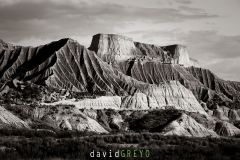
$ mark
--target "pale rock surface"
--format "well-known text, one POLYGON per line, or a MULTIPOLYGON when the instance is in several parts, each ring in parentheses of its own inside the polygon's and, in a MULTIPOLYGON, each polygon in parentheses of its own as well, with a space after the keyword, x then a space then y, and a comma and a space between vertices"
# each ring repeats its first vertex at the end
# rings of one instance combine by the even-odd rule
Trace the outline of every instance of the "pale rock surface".
POLYGON ((17 128, 30 128, 28 124, 10 112, 4 108, 5 107, 0 106, 0 127, 8 126, 9 128, 9 126, 17 128))
POLYGON ((118 112, 117 114, 115 114, 111 115, 111 123, 118 127, 118 129, 120 129, 122 125, 122 124, 124 121, 122 117, 118 112))
POLYGON ((172 64, 178 64, 182 65, 186 67, 191 66, 193 65, 190 59, 188 52, 187 47, 182 45, 175 45, 166 47, 167 48, 173 47, 172 56, 172 64))
POLYGON ((43 105, 73 105, 80 109, 84 108, 85 109, 105 109, 103 108, 119 109, 121 105, 121 97, 119 96, 103 96, 93 99, 84 99, 80 100, 70 99, 63 100, 51 103, 40 103, 43 105))
POLYGON ((90 48, 96 51, 97 55, 105 61, 108 62, 121 61, 126 60, 130 58, 132 58, 137 54, 136 49, 132 39, 128 38, 128 37, 112 34, 96 34, 98 35, 94 35, 92 41, 90 48))
POLYGON ((47 116, 47 117, 57 124, 61 129, 69 130, 88 131, 99 133, 108 133, 108 131, 101 126, 94 118, 96 118, 96 113, 92 113, 96 111, 86 111, 84 110, 83 112, 78 109, 79 108, 73 107, 75 108, 65 110, 60 108, 58 108, 58 112, 54 113, 55 114, 45 113, 47 116))
POLYGON ((73 105, 80 109, 115 109, 120 110, 124 109, 137 110, 160 109, 171 109, 169 108, 183 110, 190 112, 197 112, 206 115, 208 115, 199 103, 191 91, 187 89, 177 81, 172 81, 167 83, 163 83, 159 85, 149 85, 145 88, 141 88, 141 92, 137 92, 132 95, 126 96, 101 96, 96 98, 90 99, 86 98, 81 100, 70 99, 62 100, 56 102, 50 103, 42 103, 42 105, 73 105))
POLYGON ((149 109, 148 99, 146 95, 147 94, 141 93, 136 93, 132 96, 128 96, 123 98, 121 108, 126 109, 138 109, 145 110, 149 109))
POLYGON ((97 34, 93 36, 91 44, 89 48, 91 50, 95 51, 99 57, 105 61, 110 63, 115 62, 119 62, 134 58, 154 58, 158 59, 164 63, 180 64, 186 67, 196 65, 198 61, 190 59, 187 48, 186 46, 180 45, 160 46, 135 42, 132 39, 125 36, 113 34, 97 34))
POLYGON ((200 124, 195 120, 189 116, 185 114, 182 114, 182 116, 176 120, 173 121, 164 128, 162 132, 163 135, 172 135, 185 136, 202 137, 207 137, 209 136, 214 137, 218 137, 218 136, 213 130, 205 128, 202 124, 200 124))
POLYGON ((84 109, 83 111, 83 115, 84 114, 89 117, 93 119, 97 119, 97 114, 95 110, 84 109))
POLYGON ((157 102, 158 106, 158 108, 167 108, 171 107, 175 109, 183 110, 191 112, 198 112, 205 115, 207 114, 200 104, 199 103, 191 91, 187 89, 177 81, 171 81, 171 82, 158 85, 158 87, 151 87, 147 90, 145 92, 146 94, 157 102))

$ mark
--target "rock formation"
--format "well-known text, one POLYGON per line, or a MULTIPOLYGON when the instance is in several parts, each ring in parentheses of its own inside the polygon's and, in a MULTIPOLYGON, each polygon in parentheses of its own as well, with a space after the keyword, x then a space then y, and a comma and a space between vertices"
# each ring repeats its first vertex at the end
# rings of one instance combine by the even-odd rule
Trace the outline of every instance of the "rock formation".
POLYGON ((95 35, 94 35, 90 46, 89 49, 95 51, 99 57, 100 57, 105 61, 110 63, 119 62, 125 61, 134 58, 144 58, 157 59, 163 63, 169 63, 182 65, 187 66, 191 66, 197 62, 195 61, 193 62, 189 57, 189 55, 186 46, 180 45, 160 46, 135 42, 130 38, 124 36, 112 34, 97 34, 95 35))
MULTIPOLYGON (((105 97, 101 99, 87 99, 77 102, 77 105, 81 108, 105 108, 130 108, 140 109, 159 108, 167 106, 173 106, 179 109, 203 112, 202 108, 190 91, 189 91, 179 83, 166 83, 155 85, 136 80, 136 77, 129 77, 101 60, 94 52, 90 51, 76 42, 70 39, 62 39, 62 40, 51 43, 47 45, 34 48, 30 47, 24 47, 13 50, 5 50, 1 52, 4 61, 12 63, 1 64, 0 73, 2 72, 1 81, 9 81, 13 83, 15 81, 26 81, 38 84, 45 84, 49 86, 61 89, 65 89, 78 92, 98 93, 103 91, 118 95, 128 95, 129 97, 124 100, 123 104, 129 104, 126 106, 121 104, 119 98, 109 98, 105 97), (142 92, 142 97, 140 98, 140 94, 135 94, 132 98, 131 95, 137 92, 142 92), (133 101, 126 100, 130 98, 133 101), (144 96, 145 100, 141 101, 144 96), (151 104, 148 104, 148 99, 151 104)), ((66 101, 58 103, 67 104, 74 104, 71 102, 66 101)))
POLYGON ((14 115, 10 112, 1 106, 0 107, 0 128, 30 128, 28 124, 16 116, 14 115))
POLYGON ((133 42, 133 40, 127 37, 111 34, 98 34, 93 36, 92 42, 89 48, 91 50, 95 51, 97 55, 105 61, 108 62, 121 61, 126 60, 130 58, 134 58, 138 53, 133 42))
POLYGON ((218 137, 218 136, 213 130, 205 128, 202 124, 200 124, 194 120, 194 119, 189 116, 185 114, 182 114, 179 118, 173 121, 166 126, 163 130, 163 134, 166 135, 173 135, 186 136, 201 137, 205 137, 209 136, 214 137, 218 137))
POLYGON ((12 109, 13 115, 9 110, 1 109, 0 121, 4 125, 20 128, 29 128, 39 126, 35 122, 37 118, 42 124, 55 129, 89 131, 103 133, 108 133, 112 131, 136 131, 140 129, 146 129, 151 132, 159 132, 165 135, 178 135, 202 137, 210 136, 218 137, 212 128, 220 135, 229 136, 238 134, 238 129, 234 126, 239 120, 240 90, 240 83, 223 80, 207 69, 199 68, 198 62, 189 56, 186 46, 178 45, 161 46, 136 42, 129 38, 112 34, 98 34, 93 36, 92 42, 89 48, 84 47, 74 40, 67 38, 44 45, 35 47, 15 46, 0 40, 0 102, 5 107, 9 107, 8 103, 14 103, 18 109, 31 118, 23 120, 16 110, 12 109), (134 125, 142 120, 145 124, 138 126, 134 125), (215 126, 216 121, 222 121, 215 126), (150 124, 150 128, 146 125, 150 124))
POLYGON ((221 136, 235 136, 240 134, 240 129, 239 129, 232 124, 227 122, 223 122, 219 121, 221 122, 217 122, 215 129, 216 133, 217 133, 221 136))

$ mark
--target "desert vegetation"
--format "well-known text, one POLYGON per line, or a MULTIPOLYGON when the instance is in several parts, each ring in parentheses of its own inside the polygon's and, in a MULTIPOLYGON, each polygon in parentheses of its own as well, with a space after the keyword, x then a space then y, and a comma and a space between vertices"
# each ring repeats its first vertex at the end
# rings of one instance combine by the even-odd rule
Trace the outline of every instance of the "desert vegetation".
MULTIPOLYGON (((17 157, 24 159, 52 159, 56 158, 61 159, 90 159, 89 155, 92 150, 99 151, 106 151, 110 150, 115 151, 123 149, 149 149, 151 159, 167 159, 171 160, 180 159, 202 159, 200 160, 208 159, 212 159, 216 160, 220 159, 224 160, 233 159, 240 156, 240 138, 219 138, 221 139, 207 137, 205 138, 195 138, 175 136, 163 136, 157 133, 151 133, 147 132, 141 133, 129 133, 107 134, 98 134, 82 132, 78 132, 62 131, 54 132, 34 130, 21 130, 17 129, 13 130, 7 129, 0 129, 0 159, 14 159, 17 157)), ((127 159, 135 159, 131 157, 127 159)))

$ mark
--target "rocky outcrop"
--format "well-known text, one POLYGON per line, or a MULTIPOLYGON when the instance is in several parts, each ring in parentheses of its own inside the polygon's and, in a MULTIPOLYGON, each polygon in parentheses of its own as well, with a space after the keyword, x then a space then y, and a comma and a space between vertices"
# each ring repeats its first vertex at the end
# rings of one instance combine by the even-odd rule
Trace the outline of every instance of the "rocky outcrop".
POLYGON ((170 123, 163 129, 162 133, 165 135, 172 135, 185 136, 202 137, 209 137, 207 136, 214 137, 218 137, 218 136, 213 130, 205 128, 202 124, 200 124, 194 120, 194 119, 187 115, 186 114, 182 114, 179 118, 175 120, 170 123))
POLYGON ((0 128, 27 128, 25 129, 30 128, 28 124, 10 112, 4 108, 5 107, 0 106, 0 128))
POLYGON ((97 122, 97 112, 93 110, 88 110, 86 109, 82 111, 80 110, 76 107, 68 105, 57 105, 59 106, 55 106, 49 107, 51 106, 46 106, 40 107, 42 108, 36 107, 32 112, 35 114, 29 113, 35 116, 33 117, 41 120, 46 123, 49 123, 52 127, 56 129, 69 130, 86 131, 90 132, 103 133, 107 133, 109 132, 105 129, 104 129, 102 125, 97 122))
POLYGON ((187 88, 191 90, 197 99, 206 102, 212 99, 215 95, 219 97, 224 100, 229 98, 221 94, 220 95, 215 92, 215 91, 210 89, 206 86, 205 86, 182 66, 170 64, 164 64, 158 61, 154 60, 136 60, 134 61, 128 61, 123 63, 119 63, 119 68, 123 73, 128 75, 140 81, 151 84, 159 84, 175 80, 178 81, 187 88))
MULTIPOLYGON (((155 126, 154 131, 163 132, 164 135, 179 135, 203 137, 216 135, 208 126, 215 124, 216 120, 227 121, 236 124, 239 120, 239 115, 237 108, 240 103, 240 86, 238 82, 225 81, 219 78, 209 70, 195 67, 198 62, 190 58, 186 46, 180 45, 160 46, 135 42, 132 39, 122 36, 110 34, 98 34, 93 37, 91 45, 88 49, 72 39, 67 38, 44 45, 36 47, 28 47, 16 46, 0 41, 0 93, 1 97, 0 102, 6 103, 11 102, 25 106, 30 104, 43 105, 34 109, 24 109, 24 113, 31 117, 29 123, 33 128, 34 118, 47 123, 52 128, 69 130, 90 131, 102 133, 106 133, 116 130, 126 131, 131 129, 129 117, 138 118, 145 114, 150 114, 145 117, 152 126, 155 126), (163 126, 156 126, 151 119, 158 123, 161 119, 151 116, 158 116, 150 111, 156 110, 168 110, 181 111, 176 117, 168 116, 163 126), (211 114, 215 118, 208 118, 211 114), (205 122, 209 120, 211 124, 205 122), (47 107, 40 108, 46 105, 47 107), (107 109, 111 111, 104 111, 107 109), (198 103, 201 102, 202 106, 198 103)), ((4 124, 19 127, 28 127, 24 120, 28 121, 28 119, 13 117, 19 112, 13 110, 14 115, 6 110, 3 110, 4 115, 0 116, 4 124)), ((223 125, 216 129, 220 135, 233 135, 231 129, 218 129, 229 127, 229 125, 223 125)))
MULTIPOLYGON (((1 54, 4 61, 1 65, 0 69, 1 77, 0 76, 1 81, 7 81, 16 87, 15 82, 22 84, 27 81, 28 82, 39 84, 43 84, 60 89, 64 89, 77 92, 93 93, 96 94, 104 92, 109 92, 119 96, 112 97, 105 96, 94 99, 85 99, 76 101, 69 99, 68 101, 67 99, 53 103, 54 105, 61 104, 72 104, 81 108, 93 108, 97 109, 110 108, 117 109, 122 108, 127 109, 139 109, 160 108, 164 108, 168 106, 172 106, 175 108, 190 111, 194 111, 205 112, 190 91, 177 82, 171 82, 159 83, 162 81, 157 81, 158 77, 165 77, 170 80, 171 75, 174 71, 168 74, 169 69, 164 71, 165 67, 162 67, 163 70, 159 70, 156 74, 161 74, 162 71, 164 75, 160 76, 150 75, 153 77, 155 76, 156 83, 149 84, 152 78, 150 77, 145 81, 137 77, 137 73, 131 77, 127 76, 123 73, 110 65, 104 62, 93 52, 87 49, 75 41, 70 39, 62 39, 62 40, 51 43, 44 46, 36 47, 23 47, 13 50, 2 50, 1 54)), ((111 38, 115 41, 115 35, 111 38)), ((108 53, 112 53, 114 51, 108 51, 108 53)), ((143 66, 147 69, 148 67, 143 66)))
POLYGON ((162 110, 124 110, 102 109, 80 109, 74 106, 59 105, 57 106, 46 106, 39 108, 38 107, 34 110, 35 114, 39 116, 33 118, 36 118, 48 123, 51 123, 53 128, 59 129, 72 130, 87 131, 91 131, 101 133, 105 133, 115 131, 129 131, 142 132, 143 130, 151 132, 157 132, 168 135, 195 136, 201 137, 212 136, 216 137, 217 135, 212 130, 208 120, 205 115, 197 114, 203 118, 201 118, 194 116, 189 112, 184 113, 184 111, 176 110, 172 109, 162 110), (174 125, 176 122, 178 125, 174 125))
POLYGON ((2 40, 1 38, 0 40, 0 50, 1 48, 4 49, 14 49, 18 47, 16 46, 15 46, 2 40))
POLYGON ((187 89, 177 81, 172 81, 168 83, 159 84, 157 88, 155 87, 151 87, 145 92, 151 99, 155 101, 155 104, 158 104, 158 108, 163 108, 168 109, 166 108, 170 107, 181 110, 185 110, 191 112, 198 112, 203 114, 207 114, 206 113, 202 107, 196 99, 190 90, 187 89))
POLYGON ((63 100, 51 103, 42 103, 42 105, 73 105, 80 109, 84 108, 89 109, 114 109, 121 110, 125 109, 134 110, 138 110, 161 109, 175 109, 184 110, 190 112, 197 112, 202 114, 206 114, 205 110, 202 107, 198 102, 190 90, 187 89, 177 81, 176 82, 172 81, 172 82, 160 84, 161 85, 150 85, 145 88, 139 88, 139 92, 132 94, 134 95, 122 96, 123 97, 117 96, 105 96, 94 98, 86 98, 81 100, 77 100, 73 99, 63 100))
POLYGON ((0 48, 0 76, 0 81, 5 84, 9 82, 13 85, 17 82, 29 82, 37 84, 46 84, 53 87, 63 89, 67 89, 72 91, 94 93, 105 92, 109 92, 113 94, 122 95, 133 94, 139 89, 149 87, 146 83, 151 84, 159 84, 163 82, 167 82, 173 80, 178 80, 186 87, 192 91, 198 100, 208 101, 217 96, 223 101, 232 101, 238 95, 236 89, 238 85, 231 84, 230 86, 225 82, 218 80, 215 75, 198 69, 193 67, 186 69, 180 65, 166 64, 162 62, 169 58, 169 62, 180 63, 181 58, 177 60, 175 54, 178 55, 182 52, 186 52, 184 48, 176 45, 163 47, 156 47, 158 46, 135 43, 130 39, 121 36, 113 35, 96 35, 90 48, 94 51, 94 45, 98 42, 97 54, 87 49, 75 41, 70 39, 63 39, 43 46, 35 47, 18 47, 14 49, 0 48), (113 55, 115 58, 115 52, 120 56, 123 52, 130 56, 132 56, 137 60, 129 60, 119 62, 117 67, 113 65, 105 63, 101 58, 97 56, 101 53, 113 55), (107 50, 106 41, 110 40, 112 47, 107 50), (151 58, 137 59, 138 55, 150 57, 151 58), (135 48, 134 52, 129 51, 135 48), (119 49, 118 52, 112 50, 119 49), (100 47, 106 49, 98 49, 100 47), (125 48, 131 48, 129 50, 125 48), (120 46, 124 48, 119 48, 120 46))
POLYGON ((100 96, 102 97, 92 98, 88 98, 80 100, 71 99, 56 101, 58 102, 48 103, 42 103, 42 105, 49 105, 53 106, 60 105, 73 105, 80 109, 102 109, 106 108, 111 109, 120 109, 121 105, 121 97, 119 96, 100 96))
POLYGON ((89 49, 95 51, 97 55, 105 61, 108 62, 122 61, 135 57, 138 53, 133 42, 133 40, 127 37, 122 36, 113 34, 96 34, 98 35, 94 35, 90 46, 89 49))
POLYGON ((240 129, 239 129, 232 124, 228 122, 224 122, 220 121, 221 122, 217 122, 216 125, 215 129, 216 133, 217 133, 221 136, 235 136, 240 134, 240 129))
POLYGON ((140 58, 156 59, 161 62, 164 63, 168 63, 177 64, 185 66, 191 66, 197 63, 193 63, 193 62, 189 57, 188 50, 187 52, 186 46, 180 45, 160 46, 135 42, 130 38, 124 36, 112 34, 96 34, 98 35, 94 35, 90 46, 89 49, 95 51, 99 57, 100 57, 105 61, 111 63, 117 62, 117 63, 131 59, 140 58))
POLYGON ((177 64, 182 65, 186 67, 191 66, 193 65, 192 61, 190 59, 186 46, 180 45, 169 45, 171 46, 166 46, 162 47, 168 54, 171 58, 171 63, 173 64, 177 64))
POLYGON ((94 51, 105 61, 110 63, 114 67, 121 70, 124 73, 140 81, 152 84, 159 84, 159 83, 171 80, 178 80, 186 87, 192 91, 198 100, 201 100, 205 102, 209 101, 220 104, 225 103, 236 104, 232 107, 236 107, 240 104, 239 98, 239 84, 237 83, 222 80, 208 70, 200 68, 197 60, 191 59, 185 46, 181 45, 160 46, 135 42, 129 38, 117 35, 107 34, 98 34, 93 37, 92 43, 89 49, 94 51), (112 58, 105 58, 110 57, 112 58))

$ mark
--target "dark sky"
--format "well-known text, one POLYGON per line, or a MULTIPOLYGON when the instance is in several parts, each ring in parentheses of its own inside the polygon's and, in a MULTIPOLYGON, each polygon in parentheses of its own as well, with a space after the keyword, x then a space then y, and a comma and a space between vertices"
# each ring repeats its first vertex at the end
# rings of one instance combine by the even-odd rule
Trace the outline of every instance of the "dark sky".
POLYGON ((190 56, 198 60, 203 66, 212 70, 221 78, 240 81, 240 76, 239 72, 240 66, 240 23, 239 19, 240 11, 240 0, 0 0, 0 38, 9 42, 22 45, 38 45, 43 44, 66 37, 70 37, 77 40, 81 44, 88 46, 90 43, 92 35, 99 33, 109 33, 122 34, 132 38, 136 41, 161 45, 177 43, 183 44, 188 46, 190 56))

